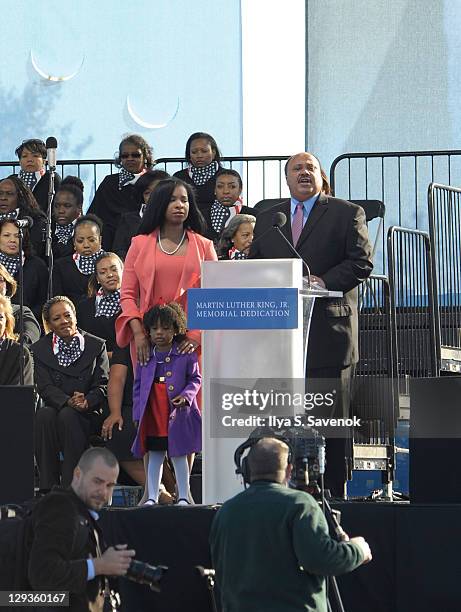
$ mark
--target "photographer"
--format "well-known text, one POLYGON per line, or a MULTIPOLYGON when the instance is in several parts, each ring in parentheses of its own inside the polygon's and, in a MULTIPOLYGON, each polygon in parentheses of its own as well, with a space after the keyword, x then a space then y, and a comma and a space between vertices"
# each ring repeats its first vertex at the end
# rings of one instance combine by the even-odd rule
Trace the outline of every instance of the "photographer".
POLYGON ((238 612, 293 612, 298 611, 327 612, 325 577, 346 573, 371 560, 369 545, 360 536, 340 543, 329 536, 326 520, 317 502, 308 493, 287 488, 293 466, 288 462, 289 450, 285 443, 275 438, 264 437, 252 446, 246 459, 251 481, 250 487, 225 503, 215 517, 210 536, 211 556, 221 594, 223 610, 238 612))
POLYGON ((124 576, 136 552, 125 545, 105 549, 103 537, 97 523, 98 512, 110 500, 119 472, 119 467, 115 456, 105 448, 90 448, 83 453, 75 469, 71 486, 67 489, 56 487, 39 502, 33 512, 31 524, 31 544, 28 573, 31 588, 37 590, 70 591, 70 611, 75 612, 103 610, 105 582, 104 576, 124 576))

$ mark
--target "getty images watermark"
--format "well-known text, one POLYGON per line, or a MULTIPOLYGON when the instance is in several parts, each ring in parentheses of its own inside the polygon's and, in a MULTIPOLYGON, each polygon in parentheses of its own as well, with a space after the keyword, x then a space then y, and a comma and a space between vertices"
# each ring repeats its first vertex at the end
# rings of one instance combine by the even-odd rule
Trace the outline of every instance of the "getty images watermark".
POLYGON ((304 426, 317 429, 324 435, 330 437, 343 437, 348 436, 351 428, 358 428, 362 425, 360 418, 348 414, 343 405, 343 399, 337 388, 337 381, 325 379, 306 382, 306 379, 259 379, 255 380, 237 379, 211 380, 210 390, 212 414, 211 419, 211 437, 245 437, 256 427, 268 426, 277 429, 304 426))

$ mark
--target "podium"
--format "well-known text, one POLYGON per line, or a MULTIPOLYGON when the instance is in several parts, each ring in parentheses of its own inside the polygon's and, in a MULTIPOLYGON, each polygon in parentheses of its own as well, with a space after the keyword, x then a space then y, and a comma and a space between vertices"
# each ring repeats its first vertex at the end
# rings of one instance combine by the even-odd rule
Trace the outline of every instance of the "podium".
MULTIPOLYGON (((216 398, 224 396, 221 390, 230 392, 244 388, 250 393, 255 386, 272 387, 282 392, 304 393, 308 334, 315 299, 323 297, 340 297, 342 292, 330 292, 321 288, 306 289, 302 274, 302 261, 294 259, 276 259, 272 260, 258 260, 203 262, 201 289, 188 290, 188 327, 202 329, 202 468, 203 504, 221 503, 243 490, 241 480, 235 473, 234 451, 248 437, 247 432, 239 437, 239 426, 222 426, 223 421, 229 422, 233 417, 231 408, 226 415, 223 401, 219 405, 216 398)), ((287 415, 304 414, 304 409, 290 406, 287 415)), ((253 430, 259 423, 249 420, 247 431, 253 430)), ((244 409, 236 416, 245 418, 244 409)))

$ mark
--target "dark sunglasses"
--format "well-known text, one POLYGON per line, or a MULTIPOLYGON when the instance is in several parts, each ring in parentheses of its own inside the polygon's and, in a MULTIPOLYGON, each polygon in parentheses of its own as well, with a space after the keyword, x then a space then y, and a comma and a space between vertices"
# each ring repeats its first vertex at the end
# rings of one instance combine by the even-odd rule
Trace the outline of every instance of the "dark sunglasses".
POLYGON ((138 159, 142 157, 142 153, 138 152, 134 152, 136 153, 122 153, 120 156, 121 159, 126 159, 131 158, 138 159))

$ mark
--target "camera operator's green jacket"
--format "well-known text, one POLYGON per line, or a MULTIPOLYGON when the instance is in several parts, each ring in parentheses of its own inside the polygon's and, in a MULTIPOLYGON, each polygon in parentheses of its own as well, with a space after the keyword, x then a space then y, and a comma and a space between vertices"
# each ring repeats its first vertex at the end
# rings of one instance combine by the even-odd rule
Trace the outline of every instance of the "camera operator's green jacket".
POLYGON ((258 481, 251 484, 249 488, 225 503, 215 516, 210 535, 211 554, 222 599, 222 612, 326 612, 325 576, 342 574, 353 570, 363 562, 363 555, 360 548, 353 543, 339 542, 329 537, 326 520, 318 504, 313 497, 301 491, 290 489, 274 482, 258 481))

